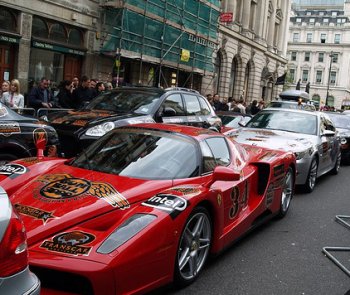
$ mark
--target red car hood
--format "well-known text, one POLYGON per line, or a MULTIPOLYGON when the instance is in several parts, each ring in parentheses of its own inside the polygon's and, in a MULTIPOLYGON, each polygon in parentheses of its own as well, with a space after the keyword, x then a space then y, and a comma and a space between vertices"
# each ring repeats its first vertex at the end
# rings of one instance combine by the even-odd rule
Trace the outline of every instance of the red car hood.
POLYGON ((11 200, 15 207, 21 214, 27 231, 28 239, 28 243, 32 244, 59 231, 61 231, 93 218, 114 210, 118 210, 123 214, 132 208, 134 204, 145 200, 149 198, 172 185, 172 180, 148 180, 134 179, 77 168, 62 164, 35 178, 18 191, 11 196, 11 200))

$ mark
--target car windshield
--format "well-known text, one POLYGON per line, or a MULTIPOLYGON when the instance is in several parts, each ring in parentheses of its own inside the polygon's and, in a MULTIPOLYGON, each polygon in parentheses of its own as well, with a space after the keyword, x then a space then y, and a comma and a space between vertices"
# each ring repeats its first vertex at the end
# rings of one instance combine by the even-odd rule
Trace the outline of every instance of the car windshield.
POLYGON ((160 93, 147 91, 127 90, 118 90, 104 93, 100 95, 91 101, 88 105, 83 108, 86 110, 103 110, 112 111, 118 113, 129 113, 150 114, 154 105, 156 104, 160 97, 160 93))
POLYGON ((330 117, 336 128, 350 129, 350 116, 342 115, 332 114, 328 113, 330 117))
POLYGON ((314 113, 300 112, 290 112, 279 110, 277 111, 262 111, 257 114, 247 123, 246 127, 257 128, 272 129, 313 135, 317 135, 317 117, 314 113))
POLYGON ((135 178, 150 179, 174 179, 194 177, 199 175, 199 167, 198 154, 195 141, 191 138, 160 131, 147 130, 143 129, 119 128, 107 134, 92 144, 89 148, 70 163, 70 165, 81 168, 102 172, 135 178))
POLYGON ((279 108, 284 108, 295 109, 299 109, 311 111, 315 111, 316 109, 314 105, 310 104, 303 103, 299 105, 297 102, 291 102, 277 101, 273 101, 266 107, 279 108))

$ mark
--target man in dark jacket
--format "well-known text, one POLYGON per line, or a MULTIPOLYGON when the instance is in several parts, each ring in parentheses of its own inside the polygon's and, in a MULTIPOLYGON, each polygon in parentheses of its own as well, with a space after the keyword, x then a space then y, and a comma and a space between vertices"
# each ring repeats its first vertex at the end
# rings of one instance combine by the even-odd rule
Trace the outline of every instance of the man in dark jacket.
POLYGON ((29 107, 31 107, 37 110, 37 109, 44 108, 51 108, 53 105, 53 100, 52 95, 48 88, 48 79, 44 77, 45 78, 41 78, 41 79, 38 86, 37 87, 33 87, 29 95, 28 100, 29 107))
POLYGON ((91 101, 94 96, 94 94, 91 88, 90 87, 90 80, 87 76, 83 76, 81 79, 81 83, 78 88, 75 89, 72 94, 73 101, 77 102, 77 103, 81 108, 83 106, 90 101, 91 101))

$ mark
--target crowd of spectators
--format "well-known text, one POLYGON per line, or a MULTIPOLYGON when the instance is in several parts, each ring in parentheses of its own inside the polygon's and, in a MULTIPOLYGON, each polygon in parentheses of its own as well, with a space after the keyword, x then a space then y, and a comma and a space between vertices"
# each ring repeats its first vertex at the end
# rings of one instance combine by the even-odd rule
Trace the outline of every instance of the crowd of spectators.
POLYGON ((257 100, 253 100, 251 103, 247 105, 243 98, 237 100, 232 97, 228 97, 228 98, 225 97, 221 99, 219 95, 220 94, 207 94, 207 98, 209 102, 213 107, 215 111, 227 111, 238 112, 244 114, 249 114, 254 115, 264 108, 265 104, 264 105, 264 100, 262 99, 258 102, 257 100))
POLYGON ((41 78, 40 81, 31 84, 29 90, 24 96, 21 92, 19 80, 15 79, 8 81, 3 81, 1 85, 0 94, 0 102, 12 108, 32 108, 36 110, 44 108, 60 108, 77 109, 83 106, 95 97, 105 91, 113 89, 112 83, 99 81, 96 79, 91 79, 86 76, 82 76, 81 78, 75 77, 71 80, 63 80, 57 85, 45 77, 41 78))

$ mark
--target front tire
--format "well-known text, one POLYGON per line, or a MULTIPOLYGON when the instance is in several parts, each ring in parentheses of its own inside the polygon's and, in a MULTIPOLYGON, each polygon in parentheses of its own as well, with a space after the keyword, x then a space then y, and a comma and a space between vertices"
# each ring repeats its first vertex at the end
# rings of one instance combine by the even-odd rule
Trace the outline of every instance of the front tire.
POLYGON ((189 285, 196 279, 203 268, 208 257, 212 238, 212 229, 210 216, 208 210, 203 207, 196 207, 187 220, 179 241, 175 262, 174 282, 176 286, 181 287, 189 285))
POLYGON ((283 188, 281 197, 280 208, 278 216, 279 218, 283 218, 286 215, 290 205, 290 203, 293 197, 294 193, 294 175, 293 168, 289 167, 284 178, 283 188))
POLYGON ((308 176, 306 182, 303 187, 305 192, 307 193, 311 193, 314 189, 316 182, 317 177, 318 163, 316 158, 313 158, 310 165, 308 176))

